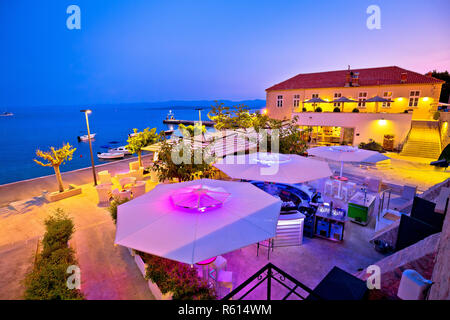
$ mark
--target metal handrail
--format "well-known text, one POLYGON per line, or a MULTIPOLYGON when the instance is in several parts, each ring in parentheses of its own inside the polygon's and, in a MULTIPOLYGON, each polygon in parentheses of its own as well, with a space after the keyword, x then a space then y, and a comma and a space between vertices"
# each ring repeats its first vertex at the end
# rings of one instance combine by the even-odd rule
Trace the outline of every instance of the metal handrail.
POLYGON ((290 295, 294 294, 301 299, 306 299, 296 291, 299 287, 319 300, 325 300, 315 293, 308 287, 299 281, 276 266, 271 263, 268 263, 245 281, 240 285, 225 296, 222 300, 229 300, 249 285, 253 281, 258 278, 258 283, 246 291, 238 300, 242 300, 244 298, 261 284, 267 280, 267 300, 271 300, 271 292, 272 280, 276 281, 288 290, 289 290, 287 294, 281 300, 286 300, 290 295), (292 287, 288 286, 284 281, 287 279, 295 285, 292 287))

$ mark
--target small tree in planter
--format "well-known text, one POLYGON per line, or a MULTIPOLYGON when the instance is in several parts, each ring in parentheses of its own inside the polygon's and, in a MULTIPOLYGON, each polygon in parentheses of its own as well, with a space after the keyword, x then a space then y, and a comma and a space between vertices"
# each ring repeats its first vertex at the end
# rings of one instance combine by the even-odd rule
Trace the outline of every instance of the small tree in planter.
POLYGON ((127 141, 128 143, 126 149, 133 153, 137 153, 138 155, 139 166, 143 167, 142 166, 142 160, 141 156, 142 152, 142 148, 143 148, 151 144, 155 143, 159 140, 159 136, 156 132, 156 128, 151 129, 147 128, 142 131, 143 132, 138 132, 136 128, 132 130, 134 130, 134 135, 129 137, 127 141))
POLYGON ((355 108, 351 111, 354 113, 359 113, 359 109, 357 108, 355 108))
POLYGON ((50 151, 46 151, 36 150, 36 156, 43 159, 48 162, 42 162, 38 160, 33 159, 36 163, 42 166, 47 167, 52 166, 55 172, 56 177, 58 184, 59 192, 63 192, 64 188, 60 171, 59 167, 64 164, 66 160, 68 161, 72 160, 73 153, 75 152, 76 148, 74 148, 68 143, 61 148, 56 150, 53 146, 50 151))

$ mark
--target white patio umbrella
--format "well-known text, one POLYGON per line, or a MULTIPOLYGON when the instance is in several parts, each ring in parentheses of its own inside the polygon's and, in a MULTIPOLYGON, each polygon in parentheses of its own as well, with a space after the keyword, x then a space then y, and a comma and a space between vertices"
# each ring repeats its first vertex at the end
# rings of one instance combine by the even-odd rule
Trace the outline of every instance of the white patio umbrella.
POLYGON ((217 180, 203 179, 181 183, 157 185, 153 190, 133 200, 118 206, 116 237, 114 243, 155 255, 188 264, 192 264, 274 237, 281 206, 281 201, 249 183, 233 182, 217 180))
POLYGON ((268 182, 286 183, 290 184, 299 183, 316 180, 326 177, 330 177, 332 173, 327 163, 323 161, 316 160, 296 155, 258 152, 256 153, 241 155, 229 155, 215 163, 214 166, 232 178, 238 179, 253 180, 268 182))
MULTIPOLYGON (((369 150, 360 149, 355 147, 349 146, 323 146, 321 147, 316 147, 308 149, 308 154, 318 157, 330 160, 339 161, 341 162, 340 173, 339 177, 342 177, 343 172, 343 168, 344 162, 369 162, 373 163, 388 159, 388 157, 378 152, 369 150)), ((340 197, 342 184, 340 182, 338 193, 338 197, 340 197)))
POLYGON ((325 159, 337 161, 341 162, 340 176, 342 176, 344 162, 371 162, 373 163, 388 159, 388 157, 376 151, 366 150, 350 146, 323 146, 321 147, 316 147, 308 149, 308 154, 325 159))

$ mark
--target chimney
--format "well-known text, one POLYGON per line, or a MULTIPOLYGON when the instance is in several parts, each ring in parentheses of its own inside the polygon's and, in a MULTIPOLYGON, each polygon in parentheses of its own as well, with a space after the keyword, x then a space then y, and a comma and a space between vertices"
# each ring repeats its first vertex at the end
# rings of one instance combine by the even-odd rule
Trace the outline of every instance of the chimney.
POLYGON ((359 72, 355 72, 354 74, 353 72, 352 86, 359 86, 359 72))
POLYGON ((432 77, 432 72, 430 71, 431 72, 427 72, 425 75, 429 77, 432 77))
POLYGON ((407 74, 406 72, 402 72, 401 74, 401 78, 400 82, 402 83, 406 83, 407 79, 407 74))
POLYGON ((351 75, 350 66, 349 64, 348 69, 346 73, 345 83, 345 87, 347 87, 351 86, 351 75))

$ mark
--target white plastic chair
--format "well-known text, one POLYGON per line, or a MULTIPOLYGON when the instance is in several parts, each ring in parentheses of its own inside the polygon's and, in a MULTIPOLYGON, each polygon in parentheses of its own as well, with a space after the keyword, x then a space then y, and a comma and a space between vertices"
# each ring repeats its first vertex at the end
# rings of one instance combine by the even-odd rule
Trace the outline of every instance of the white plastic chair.
POLYGON ((127 185, 134 185, 136 182, 136 178, 134 177, 124 177, 119 180, 119 183, 123 190, 127 185))
POLYGON ((145 194, 146 181, 136 181, 136 183, 132 186, 130 187, 133 198, 135 198, 144 194, 145 194))
POLYGON ((111 182, 111 174, 107 171, 109 170, 106 170, 98 172, 98 176, 100 184, 110 184, 111 182))
POLYGON ((101 185, 97 185, 96 188, 98 196, 98 204, 99 206, 104 205, 108 205, 111 197, 111 185, 109 184, 99 184, 101 185))
POLYGON ((224 257, 219 255, 220 256, 217 256, 215 261, 213 263, 213 268, 215 268, 217 272, 219 272, 223 270, 226 270, 227 265, 227 261, 224 257))
POLYGON ((403 271, 399 286, 397 295, 400 299, 405 300, 424 300, 428 289, 433 282, 424 278, 416 271, 411 269, 406 269, 408 270, 403 271))
POLYGON ((324 188, 324 194, 330 196, 332 195, 332 190, 333 184, 331 180, 327 180, 325 183, 324 188))
POLYGON ((219 287, 223 287, 229 289, 229 291, 230 293, 233 289, 232 278, 232 272, 230 271, 219 271, 218 274, 217 279, 217 283, 219 287))

